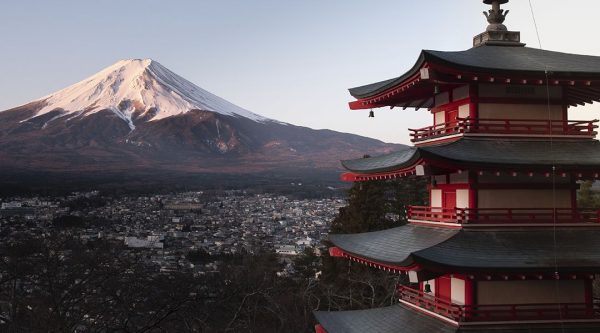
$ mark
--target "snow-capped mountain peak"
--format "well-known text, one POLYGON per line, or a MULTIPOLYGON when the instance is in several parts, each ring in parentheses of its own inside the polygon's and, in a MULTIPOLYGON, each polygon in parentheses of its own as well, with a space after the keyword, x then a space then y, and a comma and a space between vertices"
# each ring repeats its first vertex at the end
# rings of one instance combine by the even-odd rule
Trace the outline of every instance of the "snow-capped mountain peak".
MULTIPOLYGON (((82 81, 38 100, 46 104, 35 116, 39 116, 57 109, 62 109, 65 113, 84 116, 108 109, 112 111, 128 123, 131 129, 135 129, 132 117, 134 113, 148 121, 156 120, 182 114, 195 109, 214 112, 230 116, 243 117, 260 122, 268 121, 269 119, 248 111, 204 90, 151 59, 131 59, 119 61, 94 75, 82 81)), ((61 118, 66 115, 61 113, 61 118)))

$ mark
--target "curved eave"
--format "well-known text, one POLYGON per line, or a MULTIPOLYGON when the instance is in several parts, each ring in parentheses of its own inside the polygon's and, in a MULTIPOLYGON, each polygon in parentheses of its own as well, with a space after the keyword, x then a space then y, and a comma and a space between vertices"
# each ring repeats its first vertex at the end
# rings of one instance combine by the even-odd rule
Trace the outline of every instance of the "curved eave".
POLYGON ((416 266, 411 253, 428 248, 444 241, 456 235, 458 231, 449 229, 435 228, 409 225, 399 227, 388 230, 357 234, 342 234, 329 236, 329 241, 344 252, 356 258, 372 263, 379 264, 385 268, 404 270, 416 266))
POLYGON ((355 101, 349 102, 349 108, 352 110, 358 110, 384 107, 388 106, 393 107, 399 107, 403 109, 409 108, 422 109, 431 109, 434 105, 433 90, 434 92, 435 83, 427 79, 423 79, 418 73, 415 78, 398 86, 393 86, 380 95, 355 101))
POLYGON ((350 172, 342 173, 340 179, 345 182, 360 182, 367 181, 386 180, 400 178, 418 174, 415 166, 403 169, 400 169, 388 172, 384 172, 372 174, 367 174, 350 172))
POLYGON ((354 181, 378 179, 387 179, 393 176, 412 173, 414 168, 421 163, 436 165, 442 167, 467 169, 471 168, 492 169, 514 168, 515 170, 526 169, 527 171, 542 170, 548 171, 554 165, 557 171, 589 171, 598 172, 600 168, 600 143, 596 140, 554 140, 492 139, 464 137, 453 142, 437 145, 418 147, 411 147, 410 149, 385 155, 354 160, 342 161, 342 165, 350 172, 343 176, 344 180, 354 181))
POLYGON ((416 62, 411 69, 404 74, 398 77, 370 84, 349 89, 350 94, 357 99, 362 99, 375 96, 387 90, 391 87, 397 86, 402 84, 403 82, 408 81, 418 75, 420 70, 423 66, 425 61, 425 55, 422 50, 416 62))
POLYGON ((409 147, 409 148, 399 151, 375 157, 371 157, 351 160, 345 160, 341 161, 342 166, 349 171, 358 174, 380 173, 391 172, 414 167, 420 159, 419 149, 415 147, 409 147))

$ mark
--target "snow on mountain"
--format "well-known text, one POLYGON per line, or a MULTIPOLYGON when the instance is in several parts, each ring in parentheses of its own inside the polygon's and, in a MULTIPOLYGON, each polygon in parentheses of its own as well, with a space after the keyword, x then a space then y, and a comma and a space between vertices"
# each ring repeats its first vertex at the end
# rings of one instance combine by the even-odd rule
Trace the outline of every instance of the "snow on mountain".
POLYGON ((92 176, 114 172, 133 175, 148 174, 183 174, 187 177, 192 174, 207 173, 236 175, 267 172, 275 177, 289 177, 291 170, 301 170, 298 175, 318 175, 321 170, 339 170, 339 160, 371 154, 384 154, 398 147, 372 139, 328 130, 317 130, 280 122, 252 113, 206 91, 170 71, 154 60, 122 60, 83 81, 35 101, 0 112, 0 176, 9 172, 47 172, 83 175, 88 173, 92 176))
POLYGON ((34 117, 45 114, 57 109, 61 109, 65 112, 51 120, 62 118, 66 115, 85 116, 107 109, 111 110, 126 122, 132 130, 135 129, 133 116, 135 112, 137 117, 142 117, 149 121, 162 119, 173 116, 183 114, 194 109, 214 112, 226 115, 246 118, 259 122, 271 121, 271 120, 237 106, 215 95, 204 90, 151 59, 132 59, 119 61, 94 75, 80 82, 37 100, 46 104, 34 117))

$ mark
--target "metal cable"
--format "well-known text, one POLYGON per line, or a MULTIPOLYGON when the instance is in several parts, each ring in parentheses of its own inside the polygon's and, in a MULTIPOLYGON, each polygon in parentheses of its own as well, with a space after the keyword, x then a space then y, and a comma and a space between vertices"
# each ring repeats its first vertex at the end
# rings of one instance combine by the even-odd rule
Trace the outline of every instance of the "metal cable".
MULTIPOLYGON (((556 166, 553 145, 553 132, 551 108, 551 99, 549 85, 549 74, 547 65, 544 64, 545 68, 546 92, 546 98, 547 102, 546 104, 550 133, 550 155, 552 163, 552 196, 553 218, 553 252, 555 288, 555 294, 561 327, 561 331, 564 333, 565 331, 563 320, 563 315, 560 303, 560 278, 558 261, 557 256, 558 251, 557 238, 557 216, 556 193, 556 166)), ((541 39, 535 15, 535 12, 531 0, 528 1, 540 51, 543 50, 541 39)))

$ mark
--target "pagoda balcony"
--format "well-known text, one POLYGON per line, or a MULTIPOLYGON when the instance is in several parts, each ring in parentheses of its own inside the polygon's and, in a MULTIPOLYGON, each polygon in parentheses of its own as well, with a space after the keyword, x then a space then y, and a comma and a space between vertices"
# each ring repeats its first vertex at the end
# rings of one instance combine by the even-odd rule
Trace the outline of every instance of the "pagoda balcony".
POLYGON ((427 222, 462 225, 498 226, 523 225, 547 225, 551 224, 578 225, 576 224, 585 225, 596 224, 600 227, 600 209, 542 208, 444 208, 421 206, 408 206, 407 213, 408 220, 415 222, 427 222))
POLYGON ((600 304, 597 299, 590 303, 513 304, 491 305, 459 305, 412 288, 401 285, 398 289, 399 296, 401 301, 408 304, 431 313, 438 315, 459 323, 480 323, 520 321, 524 322, 529 321, 546 321, 565 320, 575 320, 579 321, 600 319, 600 304))
POLYGON ((594 138, 597 133, 598 124, 599 120, 583 121, 546 120, 506 119, 481 119, 459 118, 455 121, 417 129, 409 129, 412 142, 420 142, 450 136, 460 136, 464 135, 483 136, 487 135, 502 136, 541 137, 546 137, 553 136, 558 137, 581 138, 594 138))

